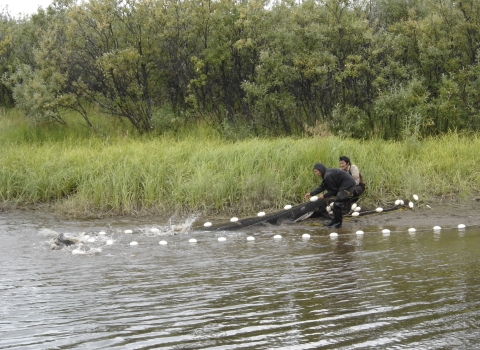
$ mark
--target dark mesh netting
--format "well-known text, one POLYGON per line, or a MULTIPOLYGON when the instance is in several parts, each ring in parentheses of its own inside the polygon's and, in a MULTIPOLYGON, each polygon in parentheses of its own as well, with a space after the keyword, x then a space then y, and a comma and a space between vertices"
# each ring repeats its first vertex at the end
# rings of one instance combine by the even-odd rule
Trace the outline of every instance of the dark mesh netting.
MULTIPOLYGON (((212 231, 223 230, 231 231, 259 225, 278 225, 303 221, 309 218, 320 217, 330 218, 326 208, 334 199, 334 196, 326 199, 320 199, 316 201, 303 203, 293 206, 289 209, 284 209, 274 213, 258 217, 251 217, 239 220, 235 222, 230 222, 210 227, 205 227, 204 230, 212 231)), ((350 208, 352 204, 358 200, 358 198, 352 198, 344 207, 344 217, 351 217, 353 212, 350 208)), ((402 204, 403 205, 396 205, 390 208, 383 209, 384 212, 406 208, 406 206, 402 204)), ((375 209, 369 211, 361 211, 355 215, 362 216, 378 213, 375 209)))
POLYGON ((230 222, 219 226, 206 228, 204 229, 214 231, 217 230, 233 230, 246 228, 252 226, 264 224, 277 225, 284 223, 301 221, 313 216, 320 216, 324 213, 326 216, 326 208, 328 201, 320 199, 316 201, 303 203, 293 206, 289 209, 284 209, 278 212, 259 217, 251 217, 239 220, 236 222, 230 222))

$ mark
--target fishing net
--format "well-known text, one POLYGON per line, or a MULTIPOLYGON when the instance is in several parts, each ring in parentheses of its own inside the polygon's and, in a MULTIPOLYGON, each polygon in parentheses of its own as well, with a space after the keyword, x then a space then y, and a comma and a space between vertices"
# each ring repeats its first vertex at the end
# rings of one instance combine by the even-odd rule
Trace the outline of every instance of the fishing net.
POLYGON ((301 221, 313 216, 327 215, 326 207, 330 203, 324 199, 320 199, 316 201, 302 203, 280 211, 262 216, 252 217, 241 219, 235 222, 230 222, 219 226, 206 228, 208 230, 214 231, 219 230, 236 230, 258 225, 278 225, 290 222, 296 222, 301 221))
MULTIPOLYGON (((274 213, 262 216, 252 217, 241 219, 235 222, 230 222, 216 226, 206 227, 203 229, 210 231, 226 230, 229 231, 242 229, 259 225, 279 225, 298 222, 306 220, 310 218, 320 217, 331 218, 327 211, 327 206, 331 204, 334 200, 334 196, 326 199, 319 199, 316 201, 302 203, 274 213)), ((344 217, 362 216, 379 213, 375 210, 354 212, 351 208, 352 204, 357 202, 358 198, 352 198, 344 207, 344 217)), ((381 210, 384 212, 406 208, 406 206, 402 204, 381 210)))

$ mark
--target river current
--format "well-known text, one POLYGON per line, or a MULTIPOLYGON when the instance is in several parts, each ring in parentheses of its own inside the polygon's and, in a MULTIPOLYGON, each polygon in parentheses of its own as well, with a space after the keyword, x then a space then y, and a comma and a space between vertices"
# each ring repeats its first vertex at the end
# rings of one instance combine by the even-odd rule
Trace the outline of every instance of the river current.
POLYGON ((331 230, 320 226, 290 225, 275 227, 263 226, 235 232, 205 232, 198 219, 134 221, 130 220, 78 221, 61 221, 47 215, 14 212, 0 214, 0 349, 473 349, 480 348, 480 253, 480 231, 478 227, 458 228, 454 226, 435 231, 431 227, 417 228, 416 232, 408 233, 408 227, 389 227, 390 234, 382 233, 383 227, 363 227, 352 229, 348 224, 336 231, 339 237, 330 237, 331 230), (75 245, 51 250, 53 238, 60 233, 75 240, 75 245))

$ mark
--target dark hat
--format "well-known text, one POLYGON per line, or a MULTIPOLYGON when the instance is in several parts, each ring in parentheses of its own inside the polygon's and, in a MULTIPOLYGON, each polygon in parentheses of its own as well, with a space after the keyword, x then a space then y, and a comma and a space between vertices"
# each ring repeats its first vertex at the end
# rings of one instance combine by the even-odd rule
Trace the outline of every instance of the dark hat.
POLYGON ((314 169, 315 169, 319 170, 322 174, 322 176, 324 176, 326 172, 326 166, 321 163, 316 163, 313 168, 314 169))

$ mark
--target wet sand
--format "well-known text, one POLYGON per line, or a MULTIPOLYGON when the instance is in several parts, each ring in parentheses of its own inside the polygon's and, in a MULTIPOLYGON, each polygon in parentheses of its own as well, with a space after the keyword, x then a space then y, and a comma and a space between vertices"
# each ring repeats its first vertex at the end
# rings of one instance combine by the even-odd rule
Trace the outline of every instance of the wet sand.
MULTIPOLYGON (((431 201, 427 203, 423 202, 415 203, 414 210, 407 207, 396 210, 353 217, 347 215, 344 218, 344 226, 348 228, 348 225, 375 226, 421 227, 431 227, 435 226, 448 227, 455 227, 459 224, 463 224, 467 226, 480 226, 480 199, 478 197, 459 202, 455 201, 431 201)), ((44 213, 58 217, 60 219, 69 219, 57 213, 50 206, 44 205, 32 205, 19 208, 15 205, 3 203, 0 207, 0 211, 5 213, 18 211, 27 212, 44 213)), ((303 224, 322 224, 327 218, 312 218, 304 221, 303 224)), ((152 217, 158 218, 159 213, 142 216, 145 218, 152 217)), ((128 218, 130 215, 122 215, 123 218, 128 218)), ((374 210, 374 208, 368 208, 369 211, 374 210)), ((82 218, 87 221, 90 218, 82 218)), ((100 218, 104 215, 98 215, 100 218)))
POLYGON ((440 202, 418 203, 414 209, 407 208, 357 217, 354 218, 350 217, 345 218, 346 223, 350 222, 365 225, 376 225, 378 226, 387 225, 403 227, 431 227, 435 226, 448 227, 455 227, 459 224, 463 224, 467 226, 480 226, 480 200, 476 198, 461 202, 448 202, 444 203, 440 202))

